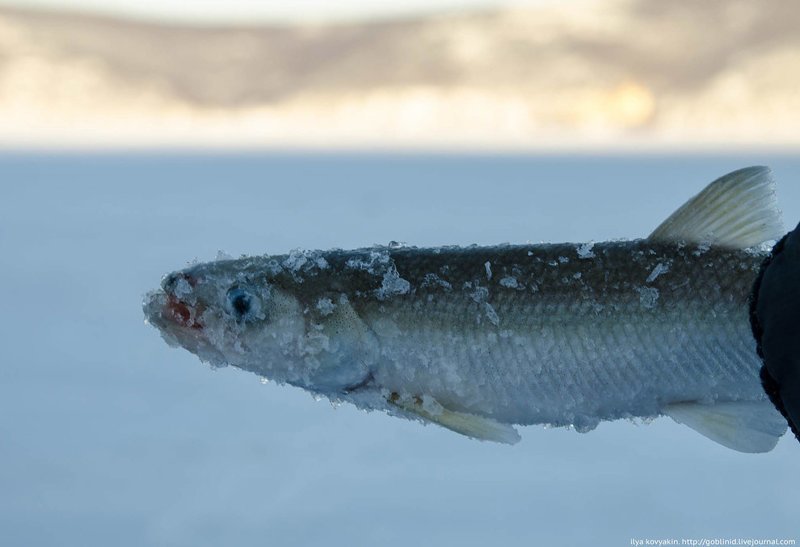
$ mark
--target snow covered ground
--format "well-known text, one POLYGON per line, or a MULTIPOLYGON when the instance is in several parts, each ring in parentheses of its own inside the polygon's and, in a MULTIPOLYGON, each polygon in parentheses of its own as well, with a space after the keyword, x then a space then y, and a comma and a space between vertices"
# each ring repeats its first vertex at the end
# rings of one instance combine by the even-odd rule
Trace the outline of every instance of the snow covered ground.
POLYGON ((140 298, 167 273, 194 259, 211 260, 220 249, 232 255, 286 252, 293 248, 357 247, 395 240, 417 245, 596 240, 643 236, 711 179, 744 165, 765 164, 773 166, 788 228, 800 219, 800 161, 787 156, 600 156, 240 155, 4 155, 0 156, 0 250, 2 254, 0 336, 0 543, 7 545, 349 545, 630 544, 631 538, 796 538, 799 445, 787 435, 769 455, 747 455, 730 451, 665 418, 646 426, 608 422, 586 435, 563 429, 522 428, 523 442, 511 447, 471 441, 444 430, 316 401, 301 390, 260 383, 257 377, 231 368, 212 371, 186 351, 169 348, 143 320, 140 298))

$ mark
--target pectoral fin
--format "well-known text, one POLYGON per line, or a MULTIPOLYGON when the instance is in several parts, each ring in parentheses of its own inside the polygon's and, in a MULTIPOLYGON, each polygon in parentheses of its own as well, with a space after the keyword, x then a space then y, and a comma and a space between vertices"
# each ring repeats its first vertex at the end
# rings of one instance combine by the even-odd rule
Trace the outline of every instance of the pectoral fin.
POLYGON ((770 452, 787 430, 786 422, 780 414, 766 401, 746 401, 709 404, 691 403, 681 403, 668 405, 663 412, 674 420, 691 428, 710 439, 724 446, 740 452, 751 453, 770 452))
POLYGON ((471 438, 508 444, 516 444, 520 439, 518 432, 510 425, 500 423, 495 420, 463 412, 448 410, 431 397, 427 396, 417 397, 404 397, 393 392, 387 399, 389 403, 426 421, 431 422, 471 438))
POLYGON ((767 241, 779 239, 785 232, 775 196, 775 185, 769 168, 757 166, 738 170, 717 179, 678 209, 657 228, 647 239, 662 242, 681 242, 712 245, 730 249, 742 249, 752 247, 767 241))

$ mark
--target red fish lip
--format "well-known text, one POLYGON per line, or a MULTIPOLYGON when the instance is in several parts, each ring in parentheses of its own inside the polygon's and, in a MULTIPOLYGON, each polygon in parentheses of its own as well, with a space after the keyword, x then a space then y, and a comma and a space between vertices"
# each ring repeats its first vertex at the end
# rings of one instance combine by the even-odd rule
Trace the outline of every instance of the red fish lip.
MULTIPOLYGON (((193 314, 189 306, 175 296, 170 294, 167 299, 165 309, 167 316, 180 326, 196 329, 202 329, 203 327, 198 318, 199 313, 193 314)), ((195 311, 199 312, 200 310, 195 311)))

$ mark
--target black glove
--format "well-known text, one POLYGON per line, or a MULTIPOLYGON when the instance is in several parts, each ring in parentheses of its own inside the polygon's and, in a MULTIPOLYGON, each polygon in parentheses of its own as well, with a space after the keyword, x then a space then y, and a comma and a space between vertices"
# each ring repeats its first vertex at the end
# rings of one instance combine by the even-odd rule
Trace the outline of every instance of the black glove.
POLYGON ((800 439, 800 344, 800 226, 788 234, 775 245, 769 257, 765 259, 754 285, 750 305, 750 320, 759 355, 764 363, 761 369, 762 384, 771 401, 787 420, 796 437, 800 439))

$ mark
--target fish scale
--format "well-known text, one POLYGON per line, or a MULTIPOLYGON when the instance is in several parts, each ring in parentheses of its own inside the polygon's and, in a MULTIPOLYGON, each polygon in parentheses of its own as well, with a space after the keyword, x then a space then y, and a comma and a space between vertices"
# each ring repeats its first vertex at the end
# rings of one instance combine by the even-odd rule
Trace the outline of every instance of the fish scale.
MULTIPOLYGON (((658 405, 678 393, 701 400, 735 400, 759 395, 758 371, 760 366, 749 331, 746 307, 750 284, 764 256, 752 251, 725 251, 681 244, 656 244, 644 240, 594 245, 595 260, 579 260, 577 245, 543 245, 466 249, 389 249, 390 260, 412 288, 421 287, 426 276, 435 273, 455 289, 432 285, 386 301, 371 296, 353 297, 352 305, 369 326, 373 319, 393 321, 405 334, 403 338, 377 336, 385 357, 375 368, 386 388, 399 391, 414 389, 402 383, 408 366, 419 366, 414 378, 435 385, 450 370, 483 390, 471 390, 472 399, 461 396, 456 385, 434 389, 430 395, 456 409, 487 414, 499 420, 522 424, 549 421, 558 424, 572 423, 578 415, 600 420, 658 413, 658 405), (477 351, 467 343, 466 355, 444 362, 440 358, 423 367, 417 355, 421 348, 454 344, 446 332, 465 332, 477 351), (500 332, 504 329, 525 340, 527 352, 497 351, 500 332), (493 325, 474 296, 476 289, 487 289, 487 300, 500 318, 500 325, 493 325), (513 270, 517 272, 517 281, 528 287, 535 281, 539 290, 508 288, 498 281, 513 270), (529 400, 550 400, 547 416, 538 415, 520 396, 529 400), (641 289, 656 289, 659 297, 651 307, 642 302, 641 289), (646 281, 658 264, 671 263, 671 267, 650 283, 646 281), (683 338, 683 347, 663 343, 664 338, 683 338), (716 379, 721 375, 729 379, 716 386, 702 378, 716 379), (492 263, 492 279, 486 277, 485 262, 492 263), (575 293, 590 295, 591 302, 575 299, 575 293), (523 378, 524 391, 516 389, 515 378, 523 378), (726 348, 724 356, 708 348, 726 348), (460 265, 441 275, 444 266, 460 265), (586 311, 596 305, 595 314, 586 311), (631 394, 637 390, 642 400, 631 394)), ((459 356, 455 346, 444 354, 459 356)), ((335 268, 326 275, 339 277, 335 268)))

